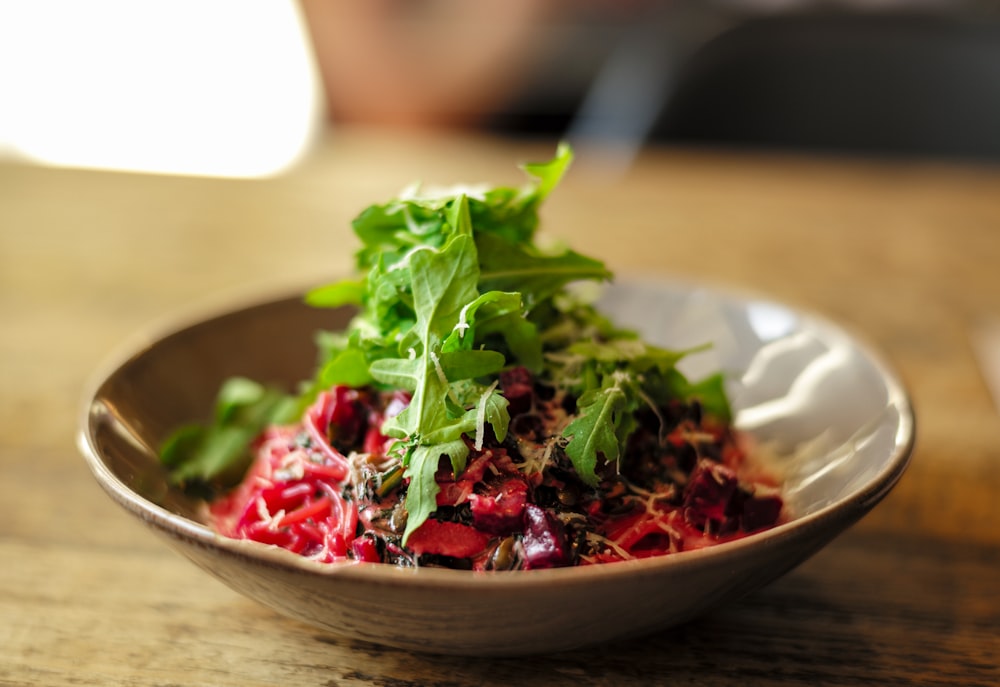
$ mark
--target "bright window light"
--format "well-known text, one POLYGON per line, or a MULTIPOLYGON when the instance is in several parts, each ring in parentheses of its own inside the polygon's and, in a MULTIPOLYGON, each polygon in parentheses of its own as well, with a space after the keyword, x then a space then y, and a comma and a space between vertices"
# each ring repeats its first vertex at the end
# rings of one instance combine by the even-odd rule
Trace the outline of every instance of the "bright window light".
POLYGON ((125 0, 0 0, 0 152, 51 165, 197 175, 246 177, 272 175, 292 165, 308 147, 322 117, 319 84, 295 0, 167 0, 136 2, 125 0))

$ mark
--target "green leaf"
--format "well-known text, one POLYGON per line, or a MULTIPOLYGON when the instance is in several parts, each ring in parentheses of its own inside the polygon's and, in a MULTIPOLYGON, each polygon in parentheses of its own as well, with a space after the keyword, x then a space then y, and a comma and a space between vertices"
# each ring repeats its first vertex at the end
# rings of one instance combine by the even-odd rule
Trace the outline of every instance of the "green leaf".
POLYGON ((297 420, 303 409, 298 399, 245 378, 235 377, 227 380, 222 386, 217 396, 213 424, 206 426, 191 425, 180 428, 167 438, 160 448, 160 460, 169 470, 171 479, 174 483, 183 485, 195 483, 221 489, 236 483, 252 460, 249 447, 254 438, 266 427, 273 424, 283 424, 297 420))
POLYGON ((485 290, 510 291, 520 292, 529 308, 553 295, 570 283, 582 280, 610 280, 611 274, 601 261, 587 257, 570 250, 551 255, 545 254, 529 245, 511 243, 493 235, 486 234, 476 237, 481 262, 480 287, 485 290))
POLYGON ((358 280, 345 280, 323 286, 310 290, 305 297, 305 302, 312 307, 332 308, 347 305, 361 305, 365 292, 365 284, 358 280))
POLYGON ((491 318, 478 325, 477 334, 485 343, 491 335, 497 335, 502 338, 506 346, 507 352, 512 356, 511 365, 518 364, 525 367, 535 374, 541 373, 544 365, 543 354, 543 345, 536 325, 518 313, 509 313, 500 317, 491 318))
POLYGON ((473 236, 473 229, 469 206, 469 199, 465 194, 461 194, 452 202, 447 207, 447 215, 448 223, 456 235, 473 236))
POLYGON ((458 475, 463 471, 467 460, 469 449, 463 440, 459 439, 448 443, 416 446, 410 455, 409 460, 404 476, 410 480, 406 496, 405 504, 408 516, 403 538, 404 546, 410 535, 436 510, 436 496, 439 490, 435 477, 442 457, 447 456, 450 460, 454 474, 458 475))
POLYGON ((499 335, 506 344, 506 352, 515 358, 509 363, 523 365, 534 372, 540 372, 542 365, 542 344, 537 328, 526 316, 520 294, 515 292, 490 291, 480 295, 476 300, 464 307, 460 313, 459 320, 442 344, 442 350, 446 352, 483 346, 490 335, 499 335))
POLYGON ((473 348, 478 341, 476 335, 478 328, 483 325, 487 325, 491 320, 501 318, 511 314, 521 315, 523 309, 520 293, 491 291, 480 295, 461 309, 458 320, 441 345, 443 351, 453 351, 473 348))
POLYGON ((572 147, 568 143, 562 142, 557 147, 556 154, 552 160, 542 163, 528 163, 523 165, 523 169, 538 180, 532 195, 535 202, 539 202, 548 196, 561 180, 571 164, 573 159, 572 147))
POLYGON ((363 245, 356 255, 357 267, 361 270, 368 269, 380 260, 385 260, 390 264, 394 263, 413 247, 420 245, 441 246, 446 220, 441 211, 441 206, 410 200, 393 200, 386 204, 369 206, 352 223, 353 229, 363 245))
POLYGON ((409 479, 405 502, 407 513, 407 523, 403 537, 404 546, 410 535, 436 510, 436 497, 439 490, 435 477, 443 453, 436 446, 421 445, 414 448, 409 457, 409 462, 403 476, 409 479))
POLYGON ((732 422, 732 411, 725 388, 725 378, 720 372, 709 376, 693 384, 689 384, 684 388, 680 389, 680 395, 687 400, 696 399, 702 404, 704 412, 725 422, 732 422))
POLYGON ((438 362, 440 369, 449 382, 492 375, 498 373, 504 366, 506 360, 500 352, 489 350, 460 350, 440 354, 438 362))
POLYGON ((327 388, 336 385, 345 385, 353 387, 360 387, 370 384, 373 380, 373 374, 370 373, 367 358, 362 350, 355 348, 348 348, 338 353, 326 363, 322 367, 319 373, 322 387, 327 388))
POLYGON ((479 444, 480 433, 483 429, 478 419, 480 417, 491 426, 497 440, 503 442, 507 435, 510 419, 508 408, 508 400, 499 393, 491 388, 488 392, 483 394, 479 403, 476 408, 477 420, 477 448, 479 444))
POLYGON ((159 453, 161 463, 168 468, 172 468, 171 475, 177 482, 177 475, 187 469, 186 464, 190 462, 189 457, 198 448, 207 432, 207 428, 197 424, 189 424, 178 428, 170 434, 161 446, 159 453))
POLYGON ((611 462, 618 460, 620 452, 620 441, 617 431, 622 411, 626 404, 626 394, 618 385, 590 391, 579 399, 577 417, 564 429, 563 436, 570 438, 565 450, 580 478, 589 485, 596 485, 598 481, 595 470, 599 456, 603 456, 606 461, 611 462))
POLYGON ((423 374, 422 366, 425 362, 421 359, 415 359, 387 358, 373 361, 370 366, 369 371, 373 378, 389 387, 410 391, 414 391, 417 387, 423 374))
POLYGON ((410 256, 411 285, 413 296, 413 305, 417 318, 415 327, 421 340, 425 340, 430 333, 447 334, 458 320, 461 309, 479 296, 477 288, 479 273, 476 246, 471 237, 466 235, 456 235, 440 250, 427 248, 414 251, 410 256))
POLYGON ((566 348, 567 353, 586 359, 606 363, 629 363, 649 354, 645 343, 636 338, 618 338, 608 341, 599 341, 587 340, 574 342, 566 348))
MULTIPOLYGON (((440 373, 450 382, 491 375, 500 371, 504 365, 504 356, 496 351, 477 350, 473 351, 458 351, 442 354, 437 361, 435 373, 440 373)), ((390 387, 414 391, 424 375, 422 359, 381 359, 373 362, 370 367, 371 374, 378 381, 390 387)))
POLYGON ((217 426, 197 435, 192 433, 187 435, 187 440, 192 443, 185 443, 183 438, 179 441, 172 442, 168 440, 163 449, 164 460, 168 465, 177 460, 178 451, 192 451, 193 455, 190 459, 186 456, 178 461, 171 473, 171 478, 175 483, 184 484, 190 482, 211 483, 222 479, 227 482, 226 475, 237 479, 253 460, 247 449, 259 430, 252 426, 243 427, 231 426, 217 426))
POLYGON ((251 412, 261 407, 261 403, 266 401, 269 396, 268 389, 255 381, 242 377, 227 378, 217 394, 215 415, 217 423, 225 423, 230 421, 240 412, 251 412))
POLYGON ((420 350, 416 352, 418 361, 412 368, 414 379, 413 395, 409 407, 387 422, 384 430, 392 436, 420 436, 450 423, 445 409, 450 383, 440 366, 440 336, 450 332, 458 320, 461 309, 477 297, 476 285, 478 274, 475 245, 469 235, 454 236, 441 250, 428 248, 415 251, 408 256, 411 267, 411 284, 417 320, 413 328, 420 350))

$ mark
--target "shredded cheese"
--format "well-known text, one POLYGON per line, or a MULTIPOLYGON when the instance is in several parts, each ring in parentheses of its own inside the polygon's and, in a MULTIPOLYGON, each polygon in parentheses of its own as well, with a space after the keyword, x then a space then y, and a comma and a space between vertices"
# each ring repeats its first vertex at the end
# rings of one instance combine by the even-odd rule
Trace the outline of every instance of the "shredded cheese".
POLYGON ((497 379, 481 396, 477 407, 475 447, 477 451, 482 450, 485 433, 485 423, 486 403, 490 396, 499 384, 497 379))
POLYGON ((595 532, 587 532, 586 537, 591 544, 598 545, 603 545, 612 550, 624 560, 633 560, 635 557, 620 546, 615 542, 595 532))

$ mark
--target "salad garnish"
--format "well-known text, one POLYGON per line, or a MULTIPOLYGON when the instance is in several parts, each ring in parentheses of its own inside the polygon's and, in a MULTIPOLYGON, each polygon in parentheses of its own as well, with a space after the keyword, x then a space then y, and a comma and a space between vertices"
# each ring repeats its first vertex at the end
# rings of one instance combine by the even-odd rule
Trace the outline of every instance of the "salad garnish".
POLYGON ((293 477, 322 472, 334 482, 298 488, 309 499, 302 523, 311 523, 336 500, 339 521, 316 535, 333 557, 411 564, 474 559, 486 570, 490 559, 520 557, 519 568, 596 562, 623 546, 598 525, 616 519, 597 512, 617 499, 620 505, 646 500, 645 511, 664 513, 694 508, 680 491, 694 482, 701 467, 719 484, 731 482, 720 518, 701 518, 697 526, 713 536, 737 531, 722 521, 742 518, 746 503, 777 518, 780 502, 772 492, 758 498, 755 485, 740 485, 734 473, 741 458, 731 426, 731 412, 720 374, 693 383, 676 368, 680 359, 700 349, 677 351, 655 346, 606 319, 575 285, 607 282, 613 276, 601 261, 564 247, 543 246, 538 239, 539 208, 570 167, 573 151, 563 143, 551 161, 523 166, 531 180, 524 187, 460 188, 436 193, 413 187, 396 199, 367 208, 352 223, 357 239, 356 276, 311 290, 305 302, 317 308, 352 306, 357 311, 345 330, 318 334, 319 361, 314 377, 290 395, 245 378, 231 379, 220 390, 213 423, 180 428, 165 444, 160 456, 176 482, 224 505, 229 522, 257 505, 258 529, 286 530, 296 523, 286 512, 276 519, 260 496, 247 493, 247 471, 263 482, 296 487, 293 477), (552 489, 575 494, 562 509, 544 507, 552 489), (503 513, 486 518, 480 496, 488 493, 503 513), (631 482, 645 472, 655 476, 645 487, 631 482), (527 559, 523 552, 549 549, 556 552, 527 559), (465 479, 468 493, 451 493, 465 479), (694 450, 694 462, 676 456, 694 450), (331 531, 344 540, 331 547, 331 531))

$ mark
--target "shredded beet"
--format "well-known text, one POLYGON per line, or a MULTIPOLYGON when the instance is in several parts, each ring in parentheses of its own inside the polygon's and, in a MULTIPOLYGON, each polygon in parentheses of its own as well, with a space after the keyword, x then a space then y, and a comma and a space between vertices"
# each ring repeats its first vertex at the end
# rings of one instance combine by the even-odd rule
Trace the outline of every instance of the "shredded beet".
POLYGON ((220 532, 229 536, 276 545, 322 562, 331 562, 345 558, 356 533, 357 512, 352 503, 343 495, 344 457, 331 461, 330 454, 335 450, 328 447, 316 450, 301 447, 303 433, 287 429, 275 429, 266 433, 258 443, 258 458, 252 470, 239 488, 226 498, 212 504, 211 511, 220 532))
POLYGON ((738 491, 738 481, 735 471, 722 464, 716 463, 708 459, 702 459, 695 468, 684 491, 684 515, 686 520, 695 527, 709 529, 716 532, 726 529, 729 519, 730 503, 738 491))
POLYGON ((782 518, 783 502, 774 486, 742 481, 740 467, 745 457, 731 430, 712 423, 697 405, 670 404, 636 431, 620 475, 608 468, 595 488, 578 480, 550 427, 564 417, 566 399, 537 386, 528 371, 519 368, 502 373, 500 385, 510 404, 511 430, 503 445, 490 435, 479 450, 470 439, 466 468, 455 476, 448 460, 442 460, 437 474, 437 510, 403 542, 406 519, 404 467, 391 454, 392 441, 379 432, 384 420, 406 408, 408 395, 336 387, 319 395, 298 425, 270 428, 255 442, 256 462, 237 489, 210 506, 216 529, 226 535, 275 545, 322 562, 350 560, 404 565, 433 565, 479 570, 535 569, 614 562, 700 548, 774 526, 782 518), (651 424, 662 419, 671 424, 664 429, 651 424))

